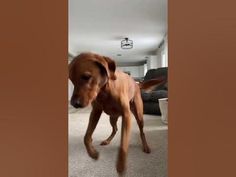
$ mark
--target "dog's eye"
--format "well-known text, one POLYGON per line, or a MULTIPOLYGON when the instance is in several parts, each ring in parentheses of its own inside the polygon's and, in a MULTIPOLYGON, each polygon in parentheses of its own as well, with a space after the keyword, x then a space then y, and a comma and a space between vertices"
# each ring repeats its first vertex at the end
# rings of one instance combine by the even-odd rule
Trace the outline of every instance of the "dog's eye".
POLYGON ((87 81, 91 78, 91 75, 89 75, 85 74, 87 75, 83 75, 82 74, 81 79, 87 81))

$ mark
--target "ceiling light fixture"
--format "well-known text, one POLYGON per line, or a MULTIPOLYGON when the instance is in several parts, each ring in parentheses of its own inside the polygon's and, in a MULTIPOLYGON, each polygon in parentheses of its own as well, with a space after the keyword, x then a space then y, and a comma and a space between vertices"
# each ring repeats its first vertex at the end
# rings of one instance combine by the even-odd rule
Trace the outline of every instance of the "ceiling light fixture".
POLYGON ((133 47, 133 42, 131 39, 130 41, 128 37, 124 38, 121 42, 121 48, 124 49, 132 49, 133 47))

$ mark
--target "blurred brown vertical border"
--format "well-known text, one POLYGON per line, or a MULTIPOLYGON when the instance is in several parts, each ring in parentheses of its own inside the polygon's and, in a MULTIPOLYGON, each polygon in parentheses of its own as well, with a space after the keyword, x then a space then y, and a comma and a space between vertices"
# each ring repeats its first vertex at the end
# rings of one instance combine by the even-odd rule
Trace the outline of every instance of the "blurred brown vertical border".
MULTIPOLYGON (((0 11, 0 92, 0 177, 66 177, 68 173, 68 161, 67 86, 67 41, 68 31, 67 0, 35 1, 26 0, 18 1, 17 0, 1 2, 0 11)), ((235 126, 236 122, 235 109, 235 93, 236 89, 235 74, 236 58, 235 49, 236 39, 235 34, 236 28, 235 1, 209 1, 169 0, 169 22, 169 34, 169 135, 169 177, 209 177, 236 176, 235 167, 235 126)))
POLYGON ((0 97, 0 177, 66 177, 68 174, 68 140, 67 89, 67 66, 68 60, 67 56, 68 16, 67 0, 20 0, 13 0, 9 1, 1 1, 0 10, 0 97))
POLYGON ((236 176, 235 164, 236 158, 236 143, 235 139, 236 131, 236 92, 236 52, 236 15, 235 13, 236 1, 230 0, 223 1, 201 0, 168 0, 168 15, 169 63, 169 153, 168 163, 169 177, 226 177, 236 176))

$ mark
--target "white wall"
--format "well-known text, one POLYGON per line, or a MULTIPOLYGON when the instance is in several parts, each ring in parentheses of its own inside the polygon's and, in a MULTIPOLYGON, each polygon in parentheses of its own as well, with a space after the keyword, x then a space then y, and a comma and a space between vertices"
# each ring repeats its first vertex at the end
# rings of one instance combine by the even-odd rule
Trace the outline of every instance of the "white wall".
POLYGON ((160 65, 158 66, 163 67, 167 67, 168 65, 168 38, 166 35, 164 39, 164 43, 157 51, 157 55, 160 61, 160 65))
POLYGON ((166 61, 165 65, 163 62, 162 65, 163 67, 167 67, 168 65, 168 36, 166 36, 164 40, 165 40, 164 47, 163 51, 162 51, 165 56, 166 61), (164 65, 163 66, 163 64, 164 64, 164 65))
POLYGON ((121 67, 116 67, 119 69, 125 72, 125 71, 129 71, 130 72, 132 77, 144 77, 144 65, 140 66, 135 66, 121 67))
POLYGON ((148 59, 147 60, 147 67, 148 71, 150 69, 155 69, 161 67, 161 59, 159 55, 153 55, 148 59))
POLYGON ((164 39, 164 44, 156 51, 156 55, 151 56, 147 61, 147 67, 148 71, 150 69, 154 69, 162 67, 167 67, 168 65, 168 39, 166 35, 164 39), (166 62, 165 62, 163 57, 165 57, 166 62))

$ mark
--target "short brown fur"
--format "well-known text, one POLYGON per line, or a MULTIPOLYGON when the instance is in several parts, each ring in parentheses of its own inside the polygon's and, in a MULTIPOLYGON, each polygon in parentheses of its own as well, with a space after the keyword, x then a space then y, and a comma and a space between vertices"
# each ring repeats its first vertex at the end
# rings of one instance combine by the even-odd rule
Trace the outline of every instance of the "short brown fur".
POLYGON ((131 112, 133 113, 139 127, 143 150, 145 153, 150 153, 151 151, 147 143, 143 129, 144 124, 143 119, 143 104, 140 92, 140 88, 148 89, 154 85, 162 84, 162 79, 156 79, 146 83, 138 84, 128 75, 120 71, 116 70, 116 66, 114 61, 107 57, 105 57, 91 53, 82 53, 73 60, 69 66, 69 75, 70 79, 74 85, 74 91, 71 100, 71 104, 75 107, 85 107, 91 103, 92 105, 92 111, 90 115, 89 122, 86 133, 84 137, 84 142, 89 156, 97 160, 99 155, 98 153, 92 144, 92 135, 103 111, 109 115, 110 115, 110 122, 113 129, 111 135, 100 144, 103 145, 108 145, 117 132, 117 120, 119 116, 122 116, 122 126, 121 139, 116 168, 119 173, 123 173, 126 168, 127 155, 129 143, 131 126, 131 112))

